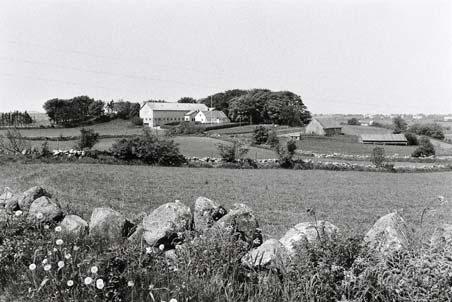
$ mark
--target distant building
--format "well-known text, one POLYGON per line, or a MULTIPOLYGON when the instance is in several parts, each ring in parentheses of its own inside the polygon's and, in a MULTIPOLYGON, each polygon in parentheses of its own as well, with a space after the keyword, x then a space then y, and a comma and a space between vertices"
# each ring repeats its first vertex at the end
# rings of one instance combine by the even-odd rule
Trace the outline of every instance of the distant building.
POLYGON ((412 118, 416 120, 419 120, 424 118, 424 115, 420 114, 416 115, 412 115, 414 116, 412 118))
POLYGON ((452 116, 445 116, 444 119, 444 121, 452 121, 452 116))
POLYGON ((190 111, 185 114, 184 119, 185 121, 190 122, 195 122, 195 117, 198 113, 200 111, 194 110, 192 111, 190 111))
POLYGON ((230 121, 223 111, 213 110, 209 110, 211 111, 199 111, 195 116, 195 122, 197 122, 205 124, 212 124, 229 123, 230 121))
POLYGON ((306 131, 305 129, 306 134, 314 134, 318 135, 327 136, 340 135, 342 132, 342 126, 339 125, 334 119, 330 118, 326 118, 314 117, 306 127, 306 131))
POLYGON ((165 124, 185 121, 185 117, 188 112, 195 111, 207 111, 208 107, 205 104, 179 103, 149 102, 145 102, 140 110, 140 116, 143 120, 144 125, 152 128, 160 126, 165 124))
POLYGON ((283 137, 288 138, 295 140, 300 140, 302 136, 304 133, 303 131, 299 131, 299 132, 288 133, 279 135, 279 137, 283 137))
POLYGON ((407 145, 408 143, 407 139, 406 139, 405 135, 401 134, 361 134, 360 137, 360 142, 364 144, 390 145, 407 145))

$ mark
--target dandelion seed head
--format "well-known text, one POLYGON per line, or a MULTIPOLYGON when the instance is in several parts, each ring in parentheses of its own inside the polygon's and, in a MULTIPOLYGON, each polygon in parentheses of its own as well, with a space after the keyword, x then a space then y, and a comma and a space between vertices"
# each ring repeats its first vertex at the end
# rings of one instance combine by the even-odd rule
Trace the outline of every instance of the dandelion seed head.
POLYGON ((70 287, 72 287, 74 284, 73 280, 68 280, 67 282, 67 286, 70 287))
POLYGON ((19 210, 15 212, 15 216, 19 217, 20 216, 21 216, 23 212, 20 210, 19 210))
POLYGON ((63 245, 64 241, 61 239, 57 239, 56 242, 56 244, 60 246, 63 245))
POLYGON ((98 267, 96 266, 92 266, 90 270, 92 272, 90 273, 96 274, 98 271, 98 267))
POLYGON ((86 285, 90 285, 93 281, 94 280, 90 277, 86 277, 84 280, 84 282, 86 285))
POLYGON ((62 230, 61 226, 57 226, 56 228, 55 226, 55 232, 61 232, 62 230))
POLYGON ((128 281, 128 285, 127 283, 128 287, 133 287, 134 286, 134 282, 132 281, 128 281))
POLYGON ((61 268, 63 268, 65 265, 64 261, 59 261, 58 263, 58 267, 61 268))
POLYGON ((36 268, 36 264, 33 263, 29 265, 29 269, 32 271, 34 271, 36 268))
MULTIPOLYGON (((38 213, 36 216, 36 218, 40 220, 44 218, 42 217, 44 217, 42 213, 38 213)), ((45 225, 44 228, 47 226, 48 229, 48 225, 45 225)))
POLYGON ((51 265, 50 264, 46 264, 44 267, 44 271, 49 271, 51 269, 51 265))
POLYGON ((99 289, 103 289, 105 285, 103 280, 101 279, 97 279, 96 282, 96 287, 99 289))

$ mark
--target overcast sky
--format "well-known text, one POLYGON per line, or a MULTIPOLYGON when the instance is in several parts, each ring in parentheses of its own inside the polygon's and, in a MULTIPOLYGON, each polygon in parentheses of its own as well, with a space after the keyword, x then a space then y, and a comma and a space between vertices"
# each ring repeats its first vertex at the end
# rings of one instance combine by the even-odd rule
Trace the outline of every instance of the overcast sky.
POLYGON ((11 1, 1 0, 0 5, 0 111, 19 110, 43 111, 42 104, 49 99, 86 95, 103 100, 120 99, 141 102, 152 98, 174 101, 184 96, 200 98, 216 92, 232 89, 268 88, 274 90, 290 90, 300 95, 310 110, 315 113, 452 113, 452 0, 375 0, 211 1, 101 1, 83 0, 62 1, 11 1))

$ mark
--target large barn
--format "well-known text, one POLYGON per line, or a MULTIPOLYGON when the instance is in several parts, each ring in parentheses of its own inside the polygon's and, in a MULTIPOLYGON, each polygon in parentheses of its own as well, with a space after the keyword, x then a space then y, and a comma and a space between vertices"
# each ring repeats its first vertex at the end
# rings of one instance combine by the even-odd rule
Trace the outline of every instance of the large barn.
POLYGON ((305 133, 308 134, 312 134, 326 136, 340 135, 342 132, 342 128, 334 119, 330 118, 326 118, 314 117, 316 118, 312 118, 312 119, 306 127, 305 133))
POLYGON ((208 111, 208 107, 205 104, 191 103, 149 102, 145 102, 140 110, 140 116, 143 120, 143 124, 152 128, 160 126, 165 124, 177 122, 183 122, 187 113, 191 111, 208 111))
POLYGON ((360 142, 364 144, 390 145, 405 145, 409 144, 404 134, 363 134, 361 135, 360 136, 360 142))

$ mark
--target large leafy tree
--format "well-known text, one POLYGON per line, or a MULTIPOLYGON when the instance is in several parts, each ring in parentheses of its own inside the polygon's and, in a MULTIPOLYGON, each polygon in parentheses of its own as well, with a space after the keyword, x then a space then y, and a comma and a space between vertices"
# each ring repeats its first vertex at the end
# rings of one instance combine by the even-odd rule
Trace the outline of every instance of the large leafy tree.
POLYGON ((400 116, 398 116, 393 119, 394 133, 397 134, 404 132, 407 130, 407 122, 400 116))
POLYGON ((248 91, 246 90, 234 89, 232 90, 228 90, 224 92, 217 93, 207 97, 199 100, 199 104, 200 103, 204 104, 209 107, 213 107, 217 110, 223 111, 226 115, 229 115, 229 106, 232 99, 239 96, 246 94, 248 91))
POLYGON ((43 106, 51 122, 58 124, 67 126, 80 124, 78 123, 103 115, 104 111, 104 103, 101 101, 97 101, 87 96, 80 96, 69 99, 59 99, 57 98, 46 101, 43 106))
POLYGON ((193 98, 189 97, 183 97, 176 102, 181 103, 197 103, 197 100, 193 98))

